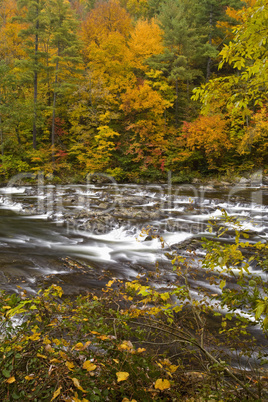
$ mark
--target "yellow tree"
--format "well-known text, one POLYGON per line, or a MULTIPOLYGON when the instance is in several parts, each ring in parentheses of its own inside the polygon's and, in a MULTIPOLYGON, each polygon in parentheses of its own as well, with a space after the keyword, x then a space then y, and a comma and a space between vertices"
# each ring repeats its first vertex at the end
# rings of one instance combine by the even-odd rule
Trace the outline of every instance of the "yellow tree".
POLYGON ((112 1, 99 3, 99 5, 89 13, 88 17, 82 24, 81 36, 84 43, 84 48, 83 52, 88 69, 91 71, 91 77, 93 84, 105 86, 112 95, 114 103, 118 98, 118 94, 126 88, 128 81, 132 78, 130 60, 130 54, 127 43, 132 27, 130 15, 120 5, 116 0, 110 0, 112 1))
POLYGON ((22 28, 26 28, 26 25, 19 22, 17 19, 21 14, 17 7, 17 2, 13 0, 0 1, 0 56, 1 60, 7 62, 8 64, 12 63, 16 59, 20 59, 25 57, 25 53, 23 49, 22 43, 22 39, 19 35, 19 33, 22 28))
POLYGON ((131 54, 131 58, 132 62, 134 68, 139 69, 145 72, 149 70, 149 68, 146 62, 151 56, 160 54, 164 51, 163 36, 163 32, 155 20, 151 19, 150 21, 141 19, 137 21, 134 29, 131 33, 131 37, 128 43, 131 54))
POLYGON ((125 140, 125 152, 132 155, 132 159, 141 170, 145 171, 150 167, 157 169, 164 169, 165 159, 165 151, 167 146, 167 142, 165 138, 166 127, 164 117, 164 112, 167 106, 166 102, 157 91, 153 90, 147 81, 136 81, 136 85, 131 88, 127 89, 126 93, 122 96, 122 105, 121 107, 125 114, 126 122, 125 129, 127 133, 125 140))

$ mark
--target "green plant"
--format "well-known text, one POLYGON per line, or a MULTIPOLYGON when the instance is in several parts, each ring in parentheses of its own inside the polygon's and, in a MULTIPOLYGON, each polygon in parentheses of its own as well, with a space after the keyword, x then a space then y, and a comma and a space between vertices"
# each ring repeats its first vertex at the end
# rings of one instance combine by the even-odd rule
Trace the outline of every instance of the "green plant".
MULTIPOLYGON (((106 294, 103 299, 94 295, 80 296, 71 301, 63 298, 60 286, 53 285, 49 288, 39 292, 35 298, 28 298, 25 292, 21 297, 2 293, 0 303, 2 339, 0 349, 0 397, 2 401, 38 401, 42 400, 85 401, 126 401, 134 399, 148 401, 152 400, 167 401, 171 395, 179 395, 168 379, 167 369, 156 364, 154 355, 149 355, 144 348, 135 347, 130 340, 131 330, 128 317, 123 315, 115 303, 106 294), (14 317, 19 318, 20 322, 14 323, 14 317)), ((136 340, 142 335, 142 331, 135 331, 136 340)))

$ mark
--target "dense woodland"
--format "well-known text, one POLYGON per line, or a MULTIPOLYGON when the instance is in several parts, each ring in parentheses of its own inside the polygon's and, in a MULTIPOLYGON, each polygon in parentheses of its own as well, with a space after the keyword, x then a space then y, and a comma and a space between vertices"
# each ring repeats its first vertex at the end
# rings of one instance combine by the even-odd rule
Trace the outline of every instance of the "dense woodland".
POLYGON ((268 126, 267 117, 267 80, 268 76, 267 49, 268 0, 122 0, 99 1, 89 0, 0 0, 0 141, 1 151, 0 178, 4 180, 19 172, 42 170, 63 177, 83 178, 88 172, 104 172, 120 180, 161 179, 170 170, 179 181, 200 174, 229 173, 263 167, 268 156, 267 145, 268 126))

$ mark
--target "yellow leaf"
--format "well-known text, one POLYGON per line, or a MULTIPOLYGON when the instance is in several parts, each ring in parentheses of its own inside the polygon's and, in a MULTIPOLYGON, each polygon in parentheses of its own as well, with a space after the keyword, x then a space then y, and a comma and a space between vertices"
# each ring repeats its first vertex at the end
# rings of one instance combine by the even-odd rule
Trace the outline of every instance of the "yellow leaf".
POLYGON ((119 360, 117 359, 113 359, 114 362, 118 364, 119 362, 119 360))
POLYGON ((50 363, 60 363, 60 360, 59 360, 55 358, 51 359, 50 358, 50 363))
POLYGON ((3 306, 3 309, 11 309, 11 307, 9 306, 3 306))
POLYGON ((138 353, 142 353, 143 352, 147 350, 144 348, 138 348, 137 351, 138 353))
POLYGON ((133 344, 129 341, 123 341, 122 344, 121 343, 118 347, 119 350, 126 350, 130 351, 133 350, 133 344))
POLYGON ((110 280, 106 285, 107 287, 111 287, 111 286, 114 282, 114 280, 110 280))
POLYGON ((111 339, 109 337, 105 335, 102 335, 98 337, 99 339, 104 340, 111 339))
POLYGON ((87 370, 88 371, 93 371, 95 370, 97 366, 91 362, 89 361, 85 361, 83 365, 83 368, 87 370))
POLYGON ((47 359, 47 356, 43 355, 39 353, 37 353, 37 357, 40 357, 44 359, 47 359))
POLYGON ((53 399, 52 397, 51 402, 60 394, 62 387, 60 386, 53 394, 53 399))
POLYGON ((155 384, 155 389, 163 390, 171 388, 170 387, 170 382, 167 380, 166 379, 162 380, 163 379, 158 379, 155 384))
POLYGON ((59 352, 60 356, 64 359, 68 359, 66 358, 68 357, 66 353, 62 351, 59 352))
POLYGON ((84 347, 83 343, 80 342, 76 344, 72 349, 73 350, 79 351, 84 349, 84 347))
POLYGON ((11 377, 10 378, 5 381, 10 384, 16 381, 15 377, 13 376, 11 377))
POLYGON ((28 381, 32 380, 34 378, 34 374, 30 374, 30 375, 25 376, 25 379, 28 381))
POLYGON ((138 402, 134 399, 131 400, 131 401, 127 398, 123 398, 122 402, 138 402))
POLYGON ((78 379, 76 378, 71 378, 76 388, 77 388, 83 392, 88 392, 82 388, 80 384, 78 379))
POLYGON ((74 367, 74 363, 72 362, 66 361, 65 364, 68 368, 70 370, 72 370, 74 367))
POLYGON ((117 372, 116 374, 117 378, 117 382, 119 382, 127 380, 129 376, 129 373, 127 372, 117 372))
POLYGON ((35 333, 28 338, 28 339, 33 340, 39 340, 40 338, 41 333, 35 333))
POLYGON ((169 370, 171 373, 175 373, 175 372, 179 366, 171 365, 169 366, 169 370))

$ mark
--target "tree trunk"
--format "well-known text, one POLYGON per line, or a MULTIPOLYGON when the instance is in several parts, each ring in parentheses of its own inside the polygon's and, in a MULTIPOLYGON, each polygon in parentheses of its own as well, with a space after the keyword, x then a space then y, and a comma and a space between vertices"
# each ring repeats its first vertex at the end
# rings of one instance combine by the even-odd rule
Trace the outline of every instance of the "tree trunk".
POLYGON ((178 114, 178 98, 179 94, 178 89, 178 80, 177 78, 175 83, 176 87, 176 95, 175 110, 175 124, 177 128, 178 126, 179 121, 178 114))
MULTIPOLYGON (((59 65, 59 61, 58 57, 56 63, 55 78, 54 84, 53 103, 52 124, 51 131, 51 136, 52 154, 52 162, 54 162, 55 158, 54 150, 55 140, 55 126, 56 108, 57 92, 58 74, 59 65)), ((58 56, 60 52, 58 47, 58 56)))
POLYGON ((3 138, 2 121, 1 116, 0 117, 0 133, 1 149, 1 154, 3 157, 4 153, 4 149, 3 138))
MULTIPOLYGON (((212 35, 213 17, 213 7, 211 6, 210 14, 209 25, 210 29, 209 34, 209 44, 212 45, 212 35)), ((210 56, 207 61, 206 81, 207 82, 208 82, 211 74, 211 64, 212 60, 210 56)))
POLYGON ((19 132, 18 127, 16 127, 15 130, 17 138, 19 145, 21 145, 21 140, 19 132))
MULTIPOLYGON (((34 81, 34 109, 33 128, 33 148, 36 149, 36 143, 37 129, 36 125, 37 117, 37 108, 38 88, 38 74, 37 70, 38 58, 38 49, 39 39, 38 35, 39 25, 39 20, 37 20, 36 23, 35 45, 35 62, 34 81)), ((37 7, 37 17, 39 14, 38 8, 37 7)))

